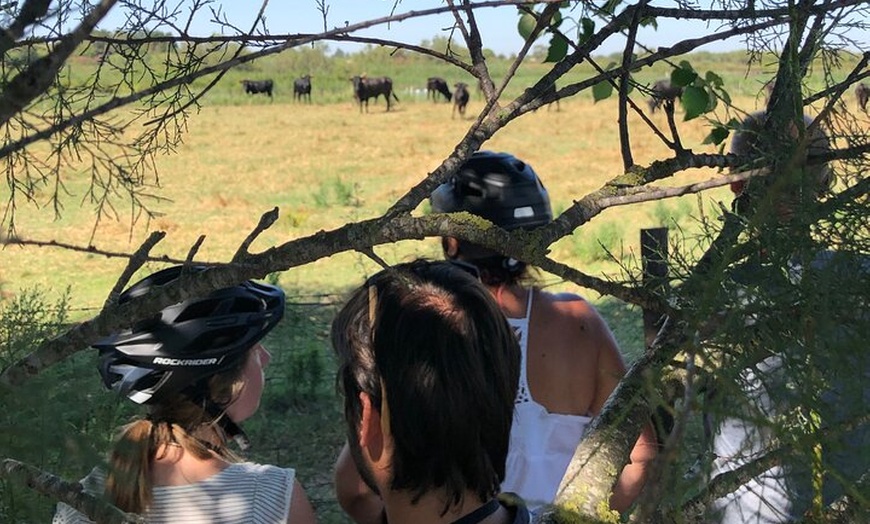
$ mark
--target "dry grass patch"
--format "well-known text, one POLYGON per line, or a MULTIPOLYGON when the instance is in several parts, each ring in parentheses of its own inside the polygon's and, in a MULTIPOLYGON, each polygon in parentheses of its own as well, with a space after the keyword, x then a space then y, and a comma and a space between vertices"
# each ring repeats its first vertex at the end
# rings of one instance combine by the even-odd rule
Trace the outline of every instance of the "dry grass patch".
MULTIPOLYGON (((140 220, 130 229, 130 210, 118 205, 119 222, 103 221, 94 238, 95 246, 116 250, 132 250, 154 229, 170 233, 154 252, 182 258, 199 235, 207 235, 198 258, 213 261, 229 259, 263 212, 279 206, 282 218, 253 246, 256 250, 379 214, 442 162, 468 130, 471 119, 452 118, 450 103, 402 102, 387 114, 384 104, 372 104, 367 115, 350 104, 317 105, 269 104, 204 108, 190 119, 189 132, 175 154, 157 158, 161 197, 168 199, 152 206, 161 215, 152 221, 140 220)), ((583 96, 562 102, 560 110, 543 108, 510 124, 483 147, 512 152, 530 163, 544 180, 557 213, 622 171, 615 99, 594 104, 583 96)), ((91 255, 64 253, 53 249, 9 249, 0 252, 0 279, 17 287, 39 283, 61 288, 71 285, 74 304, 90 307, 98 306, 123 263, 91 255)), ((601 234, 627 251, 635 249, 638 228, 660 223, 663 211, 655 206, 678 206, 670 202, 607 210, 552 250, 556 258, 597 273, 608 266, 599 254, 587 259, 601 234)), ((67 183, 71 193, 63 218, 55 222, 45 212, 28 209, 19 214, 18 223, 23 236, 42 239, 55 238, 86 245, 94 221, 89 207, 78 206, 87 185, 81 174, 67 183)), ((373 265, 358 255, 338 255, 282 275, 280 281, 305 289, 340 289, 358 281, 373 265)), ((637 117, 630 117, 634 159, 641 164, 670 154, 637 117)), ((390 262, 420 254, 440 256, 437 239, 376 248, 390 262)), ((713 151, 712 147, 699 144, 708 131, 701 119, 680 125, 684 145, 696 151, 713 151)), ((710 172, 692 171, 669 183, 708 178, 710 172)), ((473 94, 469 115, 483 107, 483 100, 473 94)), ((663 114, 652 117, 661 128, 667 125, 663 114)))

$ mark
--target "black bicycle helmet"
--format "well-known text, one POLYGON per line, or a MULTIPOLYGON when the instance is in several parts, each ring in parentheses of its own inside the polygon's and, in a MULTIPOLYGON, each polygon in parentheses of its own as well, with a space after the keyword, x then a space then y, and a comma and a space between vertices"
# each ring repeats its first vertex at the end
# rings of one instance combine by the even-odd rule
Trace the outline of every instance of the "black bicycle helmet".
POLYGON ((479 151, 474 153, 451 179, 437 188, 429 198, 434 212, 449 212, 466 211, 486 219, 507 230, 538 227, 554 220, 547 191, 534 171, 529 165, 510 154, 487 151, 479 151))
MULTIPOLYGON (((274 286, 248 281, 239 285, 218 290, 204 297, 192 298, 165 308, 158 315, 97 342, 92 346, 100 351, 100 374, 106 387, 140 404, 156 404, 176 393, 187 390, 193 396, 205 394, 205 379, 236 366, 249 350, 271 330, 283 316, 285 299, 284 291, 274 286)), ((135 284, 119 296, 119 303, 123 303, 177 279, 181 275, 182 265, 158 271, 135 284)), ((206 267, 197 266, 187 268, 195 272, 206 271, 206 267)))

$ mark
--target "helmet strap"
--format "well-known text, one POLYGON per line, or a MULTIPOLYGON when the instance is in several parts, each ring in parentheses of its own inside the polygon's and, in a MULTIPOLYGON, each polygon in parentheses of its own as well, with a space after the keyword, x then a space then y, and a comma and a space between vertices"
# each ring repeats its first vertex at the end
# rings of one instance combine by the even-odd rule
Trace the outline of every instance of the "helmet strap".
POLYGON ((240 450, 245 451, 251 447, 250 441, 243 429, 226 414, 225 410, 210 399, 206 397, 203 400, 205 410, 215 421, 227 437, 236 442, 240 450))

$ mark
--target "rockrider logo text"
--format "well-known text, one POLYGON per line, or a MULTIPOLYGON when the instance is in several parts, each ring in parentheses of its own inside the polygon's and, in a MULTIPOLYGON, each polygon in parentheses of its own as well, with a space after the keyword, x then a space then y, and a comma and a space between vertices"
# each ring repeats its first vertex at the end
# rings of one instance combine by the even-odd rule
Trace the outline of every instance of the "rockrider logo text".
POLYGON ((190 359, 176 359, 161 357, 155 357, 152 361, 153 364, 175 366, 203 366, 215 364, 218 362, 218 358, 190 359))

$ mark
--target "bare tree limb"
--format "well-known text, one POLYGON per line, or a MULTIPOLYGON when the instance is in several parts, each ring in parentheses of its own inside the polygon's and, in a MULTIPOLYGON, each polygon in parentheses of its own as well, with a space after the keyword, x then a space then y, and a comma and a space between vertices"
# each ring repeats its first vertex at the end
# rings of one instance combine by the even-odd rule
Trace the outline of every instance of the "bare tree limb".
POLYGON ((0 31, 0 54, 4 54, 14 46, 16 40, 22 36, 26 28, 37 23, 45 17, 51 2, 50 0, 26 0, 19 9, 18 14, 9 26, 0 31))
POLYGON ((630 65, 633 61, 634 57, 634 49, 639 23, 639 17, 648 3, 648 0, 642 0, 637 4, 639 8, 634 13, 627 40, 623 52, 622 62, 624 73, 621 75, 618 87, 619 91, 619 104, 618 108, 619 114, 618 120, 619 124, 619 133, 621 150, 623 161, 623 167, 626 171, 634 165, 634 161, 632 156, 630 139, 628 127, 628 117, 627 106, 630 70, 630 65))
POLYGON ((151 233, 148 237, 129 259, 127 265, 111 290, 103 306, 104 308, 115 303, 123 290, 127 285, 135 272, 139 270, 146 261, 151 249, 166 236, 165 232, 160 231, 156 231, 151 233))
POLYGON ((93 521, 108 524, 127 524, 144 523, 145 519, 137 515, 125 513, 101 498, 92 495, 82 490, 82 486, 78 483, 70 483, 54 475, 13 459, 6 458, 0 461, 0 476, 16 483, 24 485, 42 494, 64 503, 84 514, 93 521))
POLYGON ((184 261, 184 265, 188 265, 192 263, 195 257, 206 238, 206 235, 200 235, 188 251, 187 255, 184 261))
MULTIPOLYGON (((103 0, 87 13, 77 28, 71 33, 62 38, 49 54, 35 61, 5 85, 0 95, 0 123, 6 123, 14 115, 20 112, 33 100, 46 91, 53 82, 59 70, 78 46, 108 12, 117 0, 103 0)), ((32 4, 28 2, 25 6, 32 4)))
POLYGON ((248 249, 253 241, 264 231, 271 227, 279 217, 279 208, 276 207, 271 210, 264 213, 261 217, 258 223, 254 229, 243 241, 240 245, 236 253, 233 257, 231 263, 240 263, 245 257, 249 255, 248 249))

